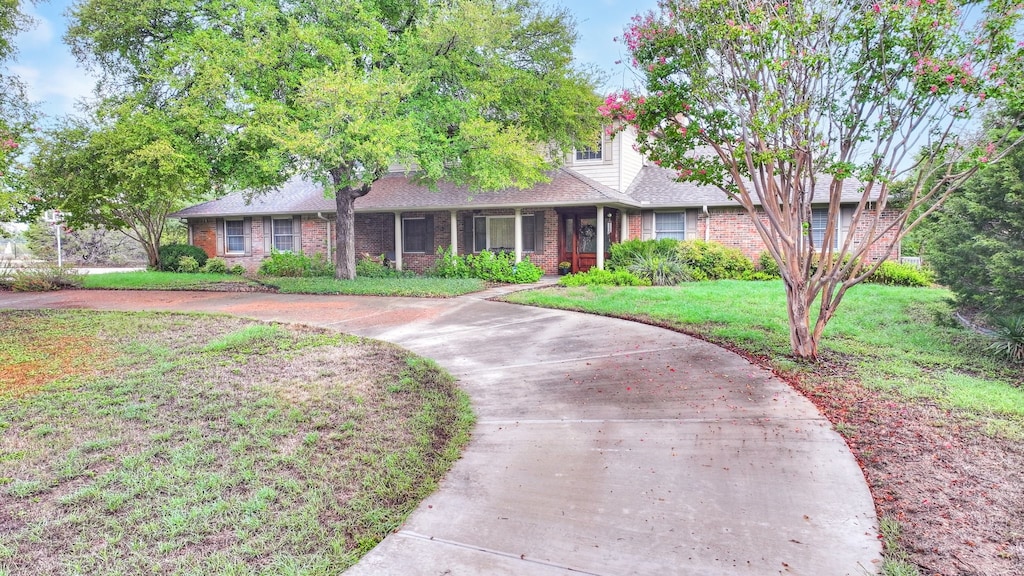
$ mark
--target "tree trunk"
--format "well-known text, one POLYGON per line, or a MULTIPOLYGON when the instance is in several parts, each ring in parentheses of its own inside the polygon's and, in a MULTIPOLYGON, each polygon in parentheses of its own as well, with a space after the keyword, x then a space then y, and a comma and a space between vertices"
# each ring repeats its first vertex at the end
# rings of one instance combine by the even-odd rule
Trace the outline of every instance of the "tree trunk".
POLYGON ((810 322, 810 309, 806 279, 801 278, 794 280, 785 274, 783 280, 785 286, 789 321, 792 354, 798 358, 813 360, 817 359, 820 332, 812 332, 810 322))
POLYGON ((335 185, 336 209, 337 213, 336 228, 335 275, 336 279, 345 279, 350 280, 356 278, 356 262, 354 226, 354 201, 370 192, 370 185, 366 184, 359 188, 348 186, 341 187, 340 183, 343 179, 344 173, 340 168, 331 171, 332 179, 335 185))
POLYGON ((354 201, 357 196, 353 196, 350 189, 346 188, 336 191, 336 204, 337 218, 336 223, 335 278, 350 280, 356 278, 356 269, 354 227, 354 201))

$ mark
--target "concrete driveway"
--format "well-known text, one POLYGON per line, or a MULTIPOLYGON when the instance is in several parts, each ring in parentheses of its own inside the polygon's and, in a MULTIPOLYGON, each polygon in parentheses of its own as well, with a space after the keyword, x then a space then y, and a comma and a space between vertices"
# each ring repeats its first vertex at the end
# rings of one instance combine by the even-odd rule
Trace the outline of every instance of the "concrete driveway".
POLYGON ((390 536, 345 574, 359 576, 516 575, 753 575, 796 574, 824 576, 876 574, 880 556, 874 507, 862 474, 846 445, 810 403, 773 375, 718 347, 663 329, 620 320, 486 301, 495 291, 448 300, 223 293, 68 291, 43 294, 0 293, 0 308, 77 308, 219 312, 268 320, 315 325, 394 342, 434 360, 454 374, 472 398, 478 421, 471 444, 435 493, 414 512, 400 531, 390 536))

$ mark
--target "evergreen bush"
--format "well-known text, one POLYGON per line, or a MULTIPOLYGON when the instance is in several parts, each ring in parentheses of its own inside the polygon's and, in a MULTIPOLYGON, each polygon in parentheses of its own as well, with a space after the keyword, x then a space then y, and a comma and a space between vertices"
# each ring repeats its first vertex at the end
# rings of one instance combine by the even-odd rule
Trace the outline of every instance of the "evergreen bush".
POLYGON ((206 264, 208 257, 204 250, 194 245, 182 244, 168 244, 160 247, 158 252, 160 265, 159 268, 164 271, 178 271, 180 258, 187 256, 193 258, 200 267, 206 264))

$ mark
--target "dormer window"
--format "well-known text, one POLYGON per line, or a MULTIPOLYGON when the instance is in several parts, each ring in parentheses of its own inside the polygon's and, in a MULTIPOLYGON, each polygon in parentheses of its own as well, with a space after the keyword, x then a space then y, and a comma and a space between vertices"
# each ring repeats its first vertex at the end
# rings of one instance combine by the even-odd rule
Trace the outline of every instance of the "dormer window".
POLYGON ((575 156, 576 161, 582 161, 603 160, 603 137, 600 137, 596 143, 595 147, 588 146, 582 149, 576 149, 575 156))

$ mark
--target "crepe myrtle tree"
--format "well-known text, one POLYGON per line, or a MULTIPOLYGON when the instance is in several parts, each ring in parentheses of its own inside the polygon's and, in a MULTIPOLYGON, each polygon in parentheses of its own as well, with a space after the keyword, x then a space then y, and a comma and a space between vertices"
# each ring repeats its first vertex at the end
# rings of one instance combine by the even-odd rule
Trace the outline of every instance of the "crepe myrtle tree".
MULTIPOLYGON (((14 221, 23 211, 23 205, 28 195, 24 185, 23 146, 27 138, 31 136, 36 115, 36 111, 27 98, 24 83, 7 69, 6 64, 15 53, 16 47, 11 41, 18 32, 26 30, 33 24, 32 20, 23 10, 26 4, 15 1, 0 0, 0 221, 14 221)), ((6 231, 0 228, 0 236, 6 235, 6 231)))
POLYGON ((1020 140, 969 137, 993 101, 1021 110, 1021 46, 1018 41, 1019 4, 1000 0, 979 4, 942 0, 794 0, 782 2, 753 0, 661 0, 658 11, 636 16, 621 37, 644 84, 640 90, 609 95, 600 111, 620 128, 629 123, 639 131, 638 148, 657 164, 676 170, 678 179, 717 187, 744 208, 772 257, 779 263, 787 298, 792 353, 799 358, 816 359, 822 333, 849 288, 866 279, 881 263, 864 257, 873 243, 891 256, 901 238, 983 166, 998 160, 1020 140), (840 198, 851 185, 857 198, 849 234, 840 234, 840 198), (811 232, 812 208, 828 206, 828 220, 817 242, 811 232), (902 183, 898 196, 892 185, 902 183))
POLYGON ((217 145, 212 171, 225 186, 270 193, 293 175, 302 174, 323 184, 327 195, 335 198, 337 213, 336 275, 345 279, 355 277, 354 206, 395 163, 404 164, 422 183, 432 186, 441 178, 477 190, 530 186, 547 178, 546 173, 570 146, 589 141, 601 128, 591 73, 572 66, 573 22, 565 10, 546 10, 530 0, 400 0, 381 2, 369 0, 251 0, 242 6, 215 0, 142 0, 126 15, 117 0, 84 0, 73 8, 68 38, 75 54, 104 73, 104 89, 143 94, 194 119, 217 145))

